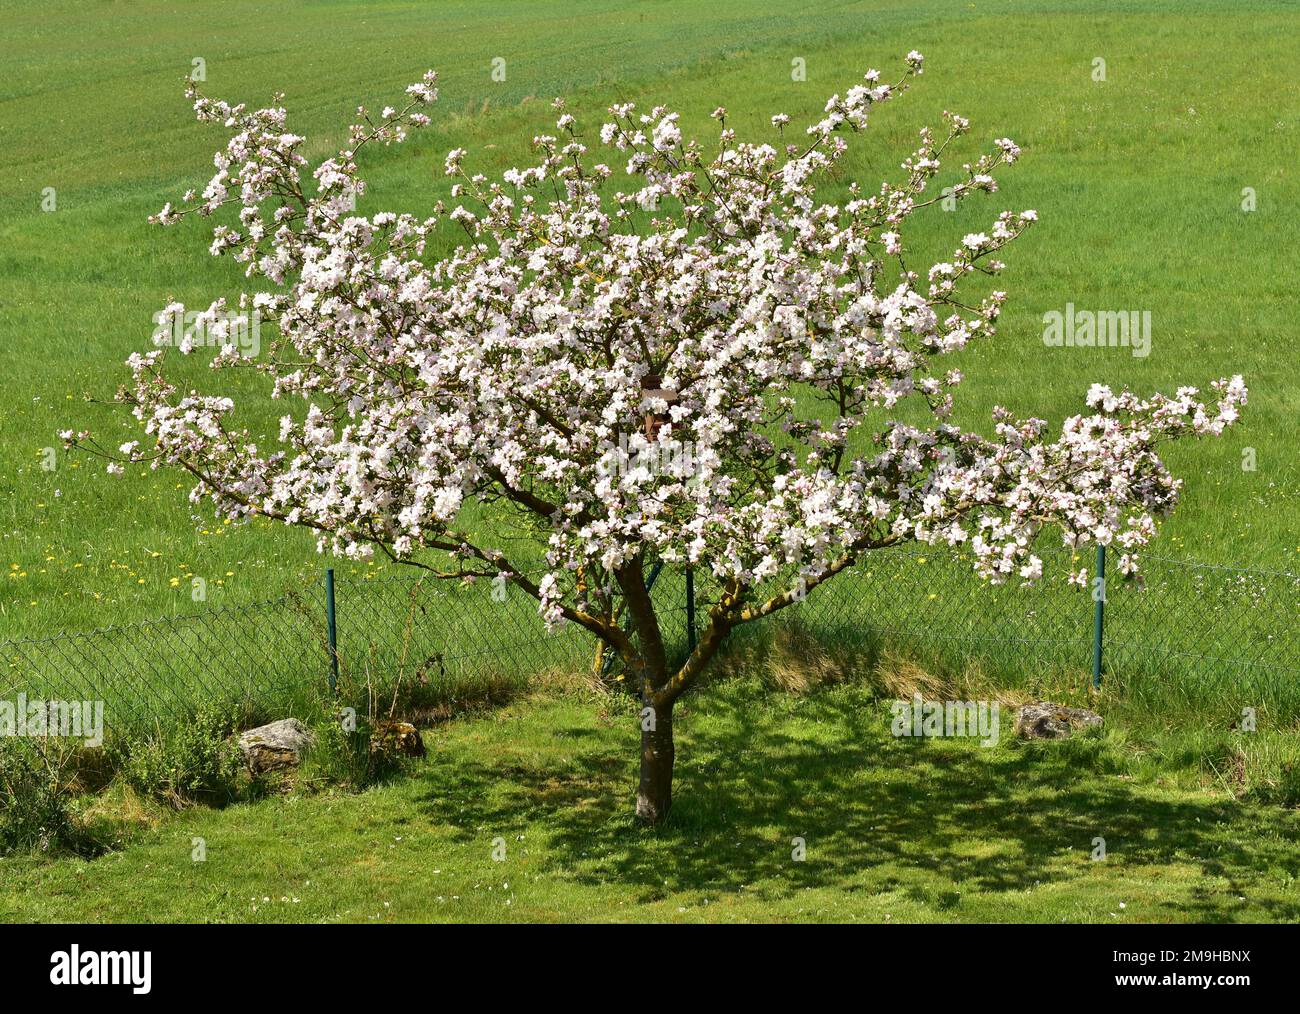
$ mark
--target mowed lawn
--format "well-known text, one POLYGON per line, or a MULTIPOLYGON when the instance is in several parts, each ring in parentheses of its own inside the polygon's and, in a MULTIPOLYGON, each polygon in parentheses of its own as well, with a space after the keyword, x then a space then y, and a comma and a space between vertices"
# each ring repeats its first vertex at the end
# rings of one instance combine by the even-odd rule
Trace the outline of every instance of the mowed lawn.
POLYGON ((641 831, 629 819, 635 768, 636 716, 632 709, 555 691, 516 700, 498 711, 452 721, 424 733, 431 754, 399 781, 353 796, 282 796, 221 810, 195 809, 133 833, 127 848, 93 860, 0 859, 0 921, 550 921, 1296 921, 1300 911, 1295 855, 1300 848, 1300 813, 1235 803, 1227 794, 1135 782, 1103 737, 1041 747, 1010 739, 1008 715, 998 745, 984 749, 972 741, 896 739, 889 734, 890 709, 858 686, 841 686, 802 696, 767 693, 739 678, 711 688, 679 714, 677 801, 665 827, 641 831), (207 858, 194 861, 199 838, 207 858))
MULTIPOLYGON (((153 314, 172 296, 199 306, 242 285, 235 266, 208 258, 203 227, 150 228, 144 218, 205 177, 221 134, 192 123, 181 80, 202 59, 208 94, 258 104, 280 89, 314 155, 335 151, 356 104, 381 107, 431 65, 443 75, 432 129, 405 147, 366 154, 371 190, 359 210, 427 210, 445 191, 440 164, 449 147, 468 147, 471 165, 497 171, 525 158, 529 138, 553 124, 548 99, 562 93, 593 133, 610 101, 670 104, 707 137, 710 110, 722 103, 739 131, 769 139, 772 112, 808 119, 872 65, 891 75, 911 47, 927 54, 926 74, 858 140, 848 174, 872 186, 897 169, 917 129, 949 107, 973 118, 975 128, 951 168, 994 137, 1011 136, 1025 147, 1025 160, 1004 175, 1004 192, 931 216, 923 245, 937 257, 1004 207, 1038 209, 1042 222, 1013 251, 1002 284, 1012 295, 998 342, 965 352, 962 421, 978 422, 996 402, 1057 422, 1078 409, 1089 383, 1129 384, 1144 392, 1244 372, 1253 391, 1246 423, 1225 440, 1176 448, 1169 460, 1186 481, 1184 508, 1163 531, 1161 550, 1210 560, 1290 567, 1298 556, 1295 292, 1300 94, 1293 85, 1300 14, 1287 3, 892 3, 604 2, 165 4, 147 1, 118 4, 0 5, 0 384, 0 639, 96 627, 190 609, 190 577, 207 580, 209 605, 242 602, 298 583, 324 566, 304 533, 222 524, 186 502, 187 483, 167 473, 111 479, 98 463, 54 453, 55 470, 42 468, 61 428, 93 428, 110 447, 139 435, 123 412, 83 398, 107 399, 125 376, 122 359, 149 345, 153 314), (1153 351, 1144 359, 1123 350, 1047 349, 1041 341, 1044 311, 1079 308, 1152 311, 1153 351), (1242 470, 1244 449, 1253 448, 1257 470, 1242 470), (1255 211, 1242 210, 1245 187, 1255 192, 1255 211), (796 58, 806 66, 806 81, 791 80, 796 58), (496 57, 504 60, 505 81, 491 78, 496 57), (1093 80, 1096 59, 1105 60, 1105 81, 1093 80), (41 210, 50 187, 56 210, 41 210)), ((241 419, 261 429, 280 411, 252 384, 241 419)), ((201 362, 177 374, 210 384, 201 362)))

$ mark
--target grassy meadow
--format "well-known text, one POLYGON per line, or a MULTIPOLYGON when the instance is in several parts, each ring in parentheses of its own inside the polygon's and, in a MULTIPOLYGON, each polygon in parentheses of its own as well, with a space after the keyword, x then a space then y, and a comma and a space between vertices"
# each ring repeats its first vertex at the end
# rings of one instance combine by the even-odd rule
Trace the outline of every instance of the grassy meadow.
POLYGON ((553 688, 444 725, 427 737, 431 752, 401 779, 356 795, 288 795, 216 811, 201 807, 163 818, 130 795, 101 800, 100 809, 134 818, 131 847, 91 860, 0 859, 0 921, 317 922, 495 921, 840 922, 1293 922, 1300 917, 1300 886, 1295 865, 1300 829, 1293 812, 1242 804, 1226 792, 1188 788, 1170 774, 1153 783, 1113 736, 1091 736, 1061 744, 1027 744, 1007 738, 987 750, 970 741, 897 739, 889 735, 889 710, 863 686, 833 686, 811 696, 781 695, 742 677, 711 687, 707 701, 679 716, 678 787, 671 821, 653 834, 635 829, 625 801, 636 770, 627 732, 636 720, 632 708, 553 688), (1106 858, 1094 858, 1097 837, 1105 838, 1106 858), (203 839, 204 860, 194 861, 195 839, 203 839))
MULTIPOLYGON (((225 808, 164 811, 116 783, 78 808, 126 846, 95 858, 0 858, 0 920, 430 920, 1295 921, 1300 915, 1295 856, 1300 795, 1300 681, 1270 653, 1300 628, 1300 357, 1296 345, 1300 10, 1291 2, 883 2, 466 2, 54 2, 40 6, 0 1, 0 643, 244 605, 312 586, 326 565, 340 571, 344 644, 379 639, 391 670, 445 648, 463 652, 449 679, 472 681, 480 659, 509 686, 509 703, 443 712, 407 776, 356 794, 303 790, 225 808), (1242 423, 1221 440, 1182 444, 1168 454, 1185 496, 1152 551, 1172 559, 1270 569, 1271 590, 1158 565, 1163 597, 1122 590, 1114 612, 1115 663, 1101 696, 1085 690, 1090 602, 1067 588, 990 593, 936 565, 865 561, 856 571, 863 594, 805 606, 777 631, 739 638, 679 724, 677 803, 665 828, 641 833, 626 818, 634 774, 633 715, 622 700, 580 685, 528 686, 547 660, 515 650, 501 620, 478 609, 426 615, 411 647, 384 566, 326 560, 305 531, 225 523, 187 502, 188 481, 166 472, 108 476, 100 462, 62 452, 58 430, 91 428, 107 447, 141 436, 129 415, 110 403, 131 352, 149 348, 154 313, 173 297, 197 307, 244 284, 236 265, 210 258, 202 222, 162 230, 145 217, 206 179, 222 134, 194 123, 182 82, 201 59, 206 94, 260 106, 279 90, 313 157, 333 154, 358 103, 378 109, 431 66, 441 73, 432 126, 398 148, 366 151, 362 211, 425 211, 446 194, 442 158, 454 146, 469 149, 466 165, 495 173, 527 159, 531 136, 553 126, 556 94, 592 133, 613 101, 679 109, 686 133, 712 139, 718 104, 739 133, 772 140, 771 113, 808 121, 871 66, 891 77, 911 48, 926 54, 925 74, 855 139, 842 184, 895 178, 918 130, 951 108, 973 120, 949 173, 1000 136, 1017 140, 1025 157, 1001 175, 1002 191, 927 213, 921 242, 935 260, 1004 209, 1037 208, 1041 221, 1011 249, 999 286, 1011 294, 997 339, 960 354, 959 421, 977 425, 997 403, 1056 423, 1079 410, 1093 381, 1149 392, 1244 373, 1252 394, 1242 423), (1089 703, 1107 717, 1107 732, 1056 745, 915 741, 890 737, 885 699, 909 688, 881 677, 904 649, 933 676, 928 691, 1089 703), (1152 351, 1045 347, 1043 313, 1076 309, 1151 311, 1152 351), (973 661, 971 644, 1010 629, 1027 639, 973 661), (1234 725, 1243 704, 1261 708, 1261 734, 1246 738, 1234 725), (1173 653, 1156 666, 1133 647, 1149 640, 1173 653), (1272 667, 1239 668, 1245 643, 1272 667), (1112 857, 1089 861, 1093 837, 1106 837, 1112 857), (807 839, 807 861, 791 861, 791 838, 807 839), (208 860, 191 861, 192 838, 206 839, 208 860), (881 624, 903 632, 896 645, 874 635, 881 624), (206 603, 191 601, 193 578, 206 581, 206 603), (1035 639, 1065 647, 1035 655, 1035 639)), ((171 691, 187 703, 228 678, 320 679, 319 609, 300 638, 270 619, 212 623, 191 664, 149 633, 115 635, 151 667, 188 666, 196 679, 171 691), (254 673, 224 650, 245 634, 257 647, 254 673)), ((236 393, 240 421, 265 432, 283 409, 247 380, 236 393)), ((198 356, 169 368, 201 390, 212 381, 198 356)))

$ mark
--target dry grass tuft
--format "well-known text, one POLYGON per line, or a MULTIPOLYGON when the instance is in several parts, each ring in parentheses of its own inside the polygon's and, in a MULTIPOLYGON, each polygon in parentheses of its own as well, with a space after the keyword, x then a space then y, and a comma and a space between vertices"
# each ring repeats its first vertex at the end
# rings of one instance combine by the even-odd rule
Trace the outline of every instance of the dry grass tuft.
POLYGON ((115 780, 103 791, 95 795, 81 815, 83 822, 90 824, 106 823, 120 829, 145 829, 157 827, 170 814, 165 806, 141 794, 124 780, 119 778, 115 780))

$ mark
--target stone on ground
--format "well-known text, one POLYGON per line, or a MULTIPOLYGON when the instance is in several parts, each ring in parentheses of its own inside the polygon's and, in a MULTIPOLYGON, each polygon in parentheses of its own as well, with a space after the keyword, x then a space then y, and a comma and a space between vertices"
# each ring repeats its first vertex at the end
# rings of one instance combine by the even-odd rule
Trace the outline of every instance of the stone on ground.
POLYGON ((1016 714, 1015 731, 1019 737, 1031 739, 1063 739, 1080 728, 1102 724, 1103 720, 1101 716, 1087 709, 1059 705, 1049 702, 1041 701, 1019 706, 1016 714))
POLYGON ((273 722, 240 734, 238 744, 249 770, 255 774, 295 767, 301 762, 303 752, 313 743, 313 735, 298 719, 290 718, 273 722))

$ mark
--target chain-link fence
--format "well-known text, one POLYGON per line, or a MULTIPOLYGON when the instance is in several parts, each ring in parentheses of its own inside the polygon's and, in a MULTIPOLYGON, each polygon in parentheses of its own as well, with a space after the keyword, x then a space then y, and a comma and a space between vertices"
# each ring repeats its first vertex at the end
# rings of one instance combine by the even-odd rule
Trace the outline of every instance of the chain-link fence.
MULTIPOLYGON (((999 682, 1025 684, 1063 675, 1084 685, 1091 678, 1098 632, 1094 557, 1072 560, 1069 552, 1045 553, 1043 578, 1030 588, 1013 584, 991 587, 972 574, 970 564, 941 553, 910 547, 875 555, 793 607, 825 643, 859 645, 867 651, 886 647, 958 671, 975 664, 999 682), (1067 573, 1085 563, 1089 569, 1087 587, 1070 585, 1067 573)), ((1173 702, 1196 709, 1232 699, 1238 706, 1269 707, 1278 721, 1300 721, 1300 572, 1216 566, 1144 554, 1140 581, 1110 575, 1104 584, 1102 670, 1107 686, 1118 686, 1138 700, 1173 702)))
MULTIPOLYGON (((110 628, 0 644, 0 700, 105 701, 105 722, 111 729, 181 720, 201 706, 242 709, 251 717, 279 717, 322 695, 332 676, 327 590, 323 580, 263 602, 110 628)), ((954 668, 976 665, 1000 680, 1025 682, 1051 672, 1086 681, 1094 658, 1095 604, 1091 591, 1066 584, 1069 554, 1047 554, 1043 581, 1031 588, 987 586, 962 562, 939 552, 910 547, 873 553, 781 615, 802 624, 824 643, 871 657, 886 648, 954 668)), ((1105 676, 1131 693, 1180 697, 1192 705, 1234 694, 1247 704, 1269 707, 1281 721, 1300 721, 1300 573, 1219 567, 1147 556, 1141 585, 1112 578, 1105 598, 1105 676)), ((496 677, 521 681, 544 670, 594 667, 595 642, 575 624, 547 634, 531 598, 518 588, 486 580, 464 583, 402 575, 339 581, 335 590, 335 642, 341 678, 351 688, 373 686, 389 693, 397 680, 454 696, 457 686, 496 677)), ((685 657, 689 609, 685 573, 665 567, 652 591, 673 657, 685 657)), ((694 615, 701 624, 718 591, 702 569, 694 577, 694 615)))

